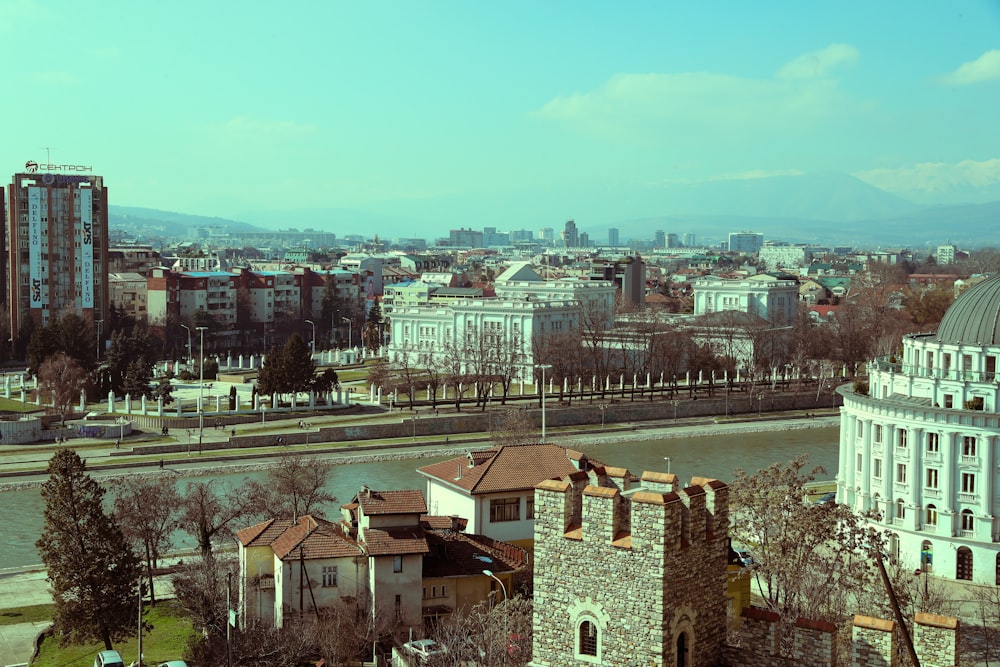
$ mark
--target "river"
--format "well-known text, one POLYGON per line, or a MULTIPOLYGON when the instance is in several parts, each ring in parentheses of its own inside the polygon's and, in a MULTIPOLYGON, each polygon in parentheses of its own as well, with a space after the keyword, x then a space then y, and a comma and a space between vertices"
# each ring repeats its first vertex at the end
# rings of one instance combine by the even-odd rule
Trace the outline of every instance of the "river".
MULTIPOLYGON (((643 470, 666 470, 665 457, 670 457, 670 468, 684 484, 693 476, 712 477, 729 482, 738 467, 753 472, 776 462, 786 462, 803 453, 809 454, 809 464, 823 466, 827 472, 819 478, 833 479, 837 468, 839 427, 797 429, 744 433, 731 433, 682 438, 677 437, 635 441, 615 440, 613 434, 608 444, 568 445, 606 464, 626 468, 639 475, 643 470)), ((40 534, 43 523, 43 503, 38 488, 0 492, 0 524, 5 530, 4 546, 0 551, 0 570, 37 564, 40 560, 34 545, 40 534)), ((347 502, 364 484, 374 489, 425 489, 424 479, 415 469, 443 459, 423 458, 335 466, 328 486, 340 502, 347 502)), ((236 482, 245 477, 260 477, 263 472, 217 476, 222 482, 236 482)), ((175 546, 194 548, 194 540, 186 534, 177 533, 175 546)), ((191 478, 178 477, 178 486, 182 491, 191 478)))

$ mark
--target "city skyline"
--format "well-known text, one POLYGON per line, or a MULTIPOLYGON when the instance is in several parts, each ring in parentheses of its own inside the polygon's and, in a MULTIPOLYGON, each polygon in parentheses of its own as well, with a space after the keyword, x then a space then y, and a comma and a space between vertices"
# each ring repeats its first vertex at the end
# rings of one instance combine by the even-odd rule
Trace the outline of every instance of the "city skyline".
POLYGON ((582 230, 610 223, 594 216, 670 214, 672 188, 831 172, 847 174, 917 204, 1000 200, 1000 141, 992 115, 1000 103, 1000 8, 993 2, 972 2, 956 7, 931 3, 756 5, 582 7, 565 3, 489 5, 451 3, 368 5, 306 3, 283 15, 264 3, 243 3, 239 12, 184 1, 165 8, 118 2, 53 6, 27 0, 0 7, 0 29, 18 103, 3 112, 8 126, 21 128, 8 142, 8 170, 19 173, 27 161, 85 165, 106 177, 112 203, 273 224, 275 212, 289 225, 314 223, 289 217, 288 211, 350 210, 402 220, 418 209, 431 237, 483 217, 486 223, 533 230, 574 218, 582 230), (623 194, 639 188, 665 192, 661 210, 631 207, 623 194), (574 194, 595 191, 610 201, 600 213, 574 194))

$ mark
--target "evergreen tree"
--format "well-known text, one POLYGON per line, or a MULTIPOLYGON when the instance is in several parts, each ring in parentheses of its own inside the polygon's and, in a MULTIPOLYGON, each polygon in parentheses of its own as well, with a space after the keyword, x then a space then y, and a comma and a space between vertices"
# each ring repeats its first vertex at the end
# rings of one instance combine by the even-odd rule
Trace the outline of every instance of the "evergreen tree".
POLYGON ((48 468, 49 477, 40 494, 45 502, 43 536, 35 543, 47 570, 55 604, 54 627, 66 642, 102 641, 109 651, 113 642, 130 635, 136 615, 136 588, 140 572, 139 562, 129 546, 118 524, 103 509, 104 489, 85 472, 85 464, 73 450, 62 449, 51 458, 48 468))
POLYGON ((382 311, 378 301, 374 301, 368 313, 362 334, 362 337, 365 348, 371 351, 378 351, 382 344, 381 338, 382 320, 382 311))
POLYGON ((297 334, 293 334, 285 344, 283 356, 286 369, 285 373, 288 383, 287 392, 307 392, 311 389, 316 370, 316 364, 305 341, 297 334))

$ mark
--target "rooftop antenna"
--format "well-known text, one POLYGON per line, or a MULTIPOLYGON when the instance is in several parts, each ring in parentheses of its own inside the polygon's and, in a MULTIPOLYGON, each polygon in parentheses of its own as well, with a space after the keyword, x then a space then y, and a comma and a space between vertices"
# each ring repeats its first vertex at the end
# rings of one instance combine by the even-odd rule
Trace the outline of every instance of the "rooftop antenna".
POLYGON ((47 147, 43 147, 46 151, 46 163, 47 165, 51 163, 50 156, 50 151, 54 149, 55 149, 55 147, 51 147, 45 146, 47 147))

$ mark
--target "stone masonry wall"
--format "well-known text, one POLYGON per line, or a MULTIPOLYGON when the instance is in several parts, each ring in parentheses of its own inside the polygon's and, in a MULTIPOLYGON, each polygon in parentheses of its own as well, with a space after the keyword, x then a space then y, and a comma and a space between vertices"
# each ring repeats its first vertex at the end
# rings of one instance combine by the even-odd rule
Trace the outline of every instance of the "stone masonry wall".
POLYGON ((960 627, 956 618, 920 612, 916 614, 914 621, 914 645, 922 664, 929 665, 938 665, 942 667, 951 667, 959 664, 959 656, 958 652, 960 636, 960 627))
POLYGON ((728 486, 718 482, 675 492, 636 491, 629 497, 615 487, 621 482, 616 470, 613 475, 592 475, 587 486, 574 479, 545 481, 537 487, 535 505, 535 600, 533 665, 552 667, 596 662, 575 658, 579 624, 586 619, 599 628, 598 652, 601 665, 676 665, 677 633, 685 632, 688 666, 708 667, 719 662, 726 632, 725 591, 727 553, 724 527, 728 525, 728 486))
POLYGON ((856 615, 853 622, 852 639, 852 664, 856 667, 895 667, 897 663, 895 622, 861 615, 856 615))

